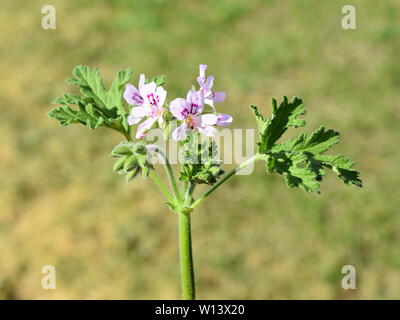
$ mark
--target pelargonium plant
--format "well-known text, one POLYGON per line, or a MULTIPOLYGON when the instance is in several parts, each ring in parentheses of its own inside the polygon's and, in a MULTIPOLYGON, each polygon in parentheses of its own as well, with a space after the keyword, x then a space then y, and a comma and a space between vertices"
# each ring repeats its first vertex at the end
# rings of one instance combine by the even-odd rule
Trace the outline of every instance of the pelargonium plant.
POLYGON ((118 71, 109 90, 105 89, 98 69, 91 70, 88 66, 78 66, 73 69, 73 77, 66 82, 79 86, 81 95, 65 94, 52 102, 59 106, 48 113, 49 117, 58 120, 60 125, 81 124, 91 129, 107 128, 120 132, 125 140, 119 143, 112 151, 110 156, 115 159, 114 172, 126 175, 126 181, 130 181, 140 174, 144 178, 150 177, 166 198, 168 207, 177 215, 179 228, 180 273, 183 299, 195 299, 195 287, 190 220, 194 209, 225 182, 243 168, 257 161, 264 161, 267 173, 282 174, 288 187, 298 187, 307 192, 320 193, 320 182, 329 168, 347 185, 362 186, 358 171, 352 169, 354 162, 343 155, 326 155, 326 151, 339 142, 339 132, 321 126, 310 135, 303 133, 297 137, 282 141, 281 137, 291 126, 296 128, 305 126, 305 121, 298 118, 306 112, 302 100, 296 97, 290 101, 285 96, 279 104, 274 98, 272 102, 272 114, 269 118, 261 114, 255 106, 250 106, 257 123, 259 138, 256 153, 226 173, 222 168, 222 161, 215 159, 215 136, 219 127, 226 127, 234 120, 229 114, 219 113, 219 104, 225 100, 225 93, 214 91, 214 76, 205 77, 206 65, 200 65, 197 85, 188 90, 186 97, 176 97, 168 102, 164 76, 157 76, 149 80, 142 73, 137 87, 129 83, 132 73, 129 69, 118 71), (176 141, 184 159, 180 164, 179 178, 177 179, 165 150, 152 143, 147 142, 146 137, 155 129, 162 130, 166 140, 176 141), (154 155, 161 158, 169 185, 168 189, 154 166, 154 155), (201 185, 209 185, 196 199, 194 195, 195 188, 201 185), (206 142, 202 142, 201 137, 206 138, 206 142))

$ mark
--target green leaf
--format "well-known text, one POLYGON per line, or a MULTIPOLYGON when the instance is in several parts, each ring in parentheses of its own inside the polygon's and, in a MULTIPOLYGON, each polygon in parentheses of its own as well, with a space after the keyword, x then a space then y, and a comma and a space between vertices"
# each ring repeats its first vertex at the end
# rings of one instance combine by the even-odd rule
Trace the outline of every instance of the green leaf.
POLYGON ((59 121, 60 125, 65 126, 74 123, 79 123, 83 124, 92 129, 95 129, 104 124, 107 120, 95 109, 91 103, 86 104, 79 96, 69 95, 64 95, 63 97, 56 99, 56 103, 65 104, 59 108, 52 109, 48 114, 49 117, 55 119, 59 121), (78 107, 74 110, 68 104, 74 104, 78 107))
POLYGON ((159 75, 161 76, 156 76, 152 78, 151 82, 155 82, 157 86, 161 86, 165 84, 165 75, 159 75))
POLYGON ((271 149, 271 151, 276 152, 282 151, 301 152, 308 152, 314 154, 322 154, 334 145, 338 143, 340 139, 340 135, 338 132, 331 129, 327 130, 322 126, 316 130, 308 137, 305 133, 301 134, 298 138, 289 140, 280 144, 275 145, 271 149))
POLYGON ((307 163, 304 163, 307 158, 305 154, 299 153, 287 153, 281 152, 279 153, 273 153, 268 157, 267 162, 267 172, 272 173, 278 173, 283 175, 288 186, 291 187, 299 187, 307 192, 315 192, 319 193, 320 186, 317 177, 317 175, 307 163))
POLYGON ((73 71, 73 78, 67 79, 67 82, 78 86, 82 95, 68 94, 54 100, 53 103, 61 106, 54 109, 49 112, 49 117, 59 120, 61 125, 65 126, 74 123, 81 123, 93 129, 97 128, 101 125, 120 131, 126 136, 129 135, 130 128, 127 122, 127 117, 128 111, 125 109, 122 97, 124 86, 129 80, 131 76, 131 70, 127 69, 118 71, 108 91, 105 88, 100 76, 99 70, 96 68, 92 70, 87 66, 76 66, 73 71))
POLYGON ((302 100, 296 97, 295 96, 290 103, 285 95, 278 107, 276 99, 272 99, 272 115, 270 119, 261 115, 256 106, 251 106, 254 115, 256 119, 261 140, 258 144, 259 148, 259 152, 264 154, 270 150, 276 142, 289 127, 301 127, 305 125, 305 121, 301 119, 298 119, 298 116, 305 114, 305 109, 302 100))
POLYGON ((362 186, 359 172, 353 169, 354 162, 342 155, 324 155, 324 153, 339 142, 340 136, 337 131, 321 126, 309 136, 304 133, 300 134, 297 138, 291 139, 278 143, 277 141, 290 126, 297 127, 304 126, 305 122, 297 117, 305 113, 304 107, 300 99, 294 98, 290 104, 285 96, 278 108, 276 100, 273 100, 272 113, 271 118, 267 118, 260 114, 256 107, 252 106, 253 111, 258 125, 261 140, 258 144, 259 148, 259 153, 266 155, 266 172, 282 174, 286 182, 289 187, 298 187, 307 192, 320 192, 320 182, 326 174, 326 169, 330 169, 336 173, 340 179, 342 179, 346 185, 362 186))
POLYGON ((305 160, 304 155, 300 154, 296 154, 296 155, 292 157, 292 164, 288 171, 284 173, 285 179, 289 187, 299 187, 307 192, 313 192, 320 193, 320 185, 317 178, 317 175, 308 164, 308 163, 304 165, 303 163, 305 160))
POLYGON ((131 77, 132 71, 128 69, 118 71, 112 83, 109 91, 106 90, 100 76, 100 71, 96 68, 92 70, 87 66, 76 66, 73 71, 74 78, 67 79, 68 82, 79 86, 82 94, 86 97, 92 98, 99 109, 108 117, 115 117, 116 109, 119 115, 125 115, 127 112, 124 107, 122 101, 122 93, 124 85, 128 82, 131 77))
POLYGON ((319 161, 320 165, 331 169, 337 174, 339 178, 343 180, 345 184, 350 186, 353 185, 358 187, 362 187, 362 182, 360 178, 360 173, 352 168, 355 163, 351 160, 343 155, 319 155, 315 157, 315 161, 319 161))

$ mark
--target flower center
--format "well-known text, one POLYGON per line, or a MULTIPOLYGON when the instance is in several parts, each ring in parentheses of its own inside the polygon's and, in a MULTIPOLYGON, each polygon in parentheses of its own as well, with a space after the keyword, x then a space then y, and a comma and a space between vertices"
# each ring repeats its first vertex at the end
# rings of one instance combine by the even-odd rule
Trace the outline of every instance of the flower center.
POLYGON ((189 114, 184 120, 184 122, 189 126, 187 127, 192 128, 194 127, 194 123, 193 119, 189 114))
POLYGON ((161 116, 163 113, 163 109, 156 106, 155 107, 151 107, 150 112, 149 110, 148 116, 154 118, 161 116))

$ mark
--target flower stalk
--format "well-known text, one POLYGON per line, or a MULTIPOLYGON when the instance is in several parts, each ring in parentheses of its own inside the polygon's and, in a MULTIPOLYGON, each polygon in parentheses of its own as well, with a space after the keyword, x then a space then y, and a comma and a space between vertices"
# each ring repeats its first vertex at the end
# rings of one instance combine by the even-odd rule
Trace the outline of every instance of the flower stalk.
POLYGON ((178 213, 179 227, 179 246, 180 266, 180 270, 182 293, 182 300, 194 300, 196 295, 195 292, 195 282, 193 261, 192 252, 191 225, 191 213, 182 211, 178 213))

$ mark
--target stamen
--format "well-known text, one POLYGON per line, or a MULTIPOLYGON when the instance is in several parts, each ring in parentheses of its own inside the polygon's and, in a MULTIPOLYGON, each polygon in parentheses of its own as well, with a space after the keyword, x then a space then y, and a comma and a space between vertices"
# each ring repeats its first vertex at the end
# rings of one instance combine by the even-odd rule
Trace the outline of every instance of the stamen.
POLYGON ((161 116, 163 112, 163 110, 159 108, 156 106, 157 107, 152 107, 149 112, 148 115, 150 117, 155 118, 161 116))

